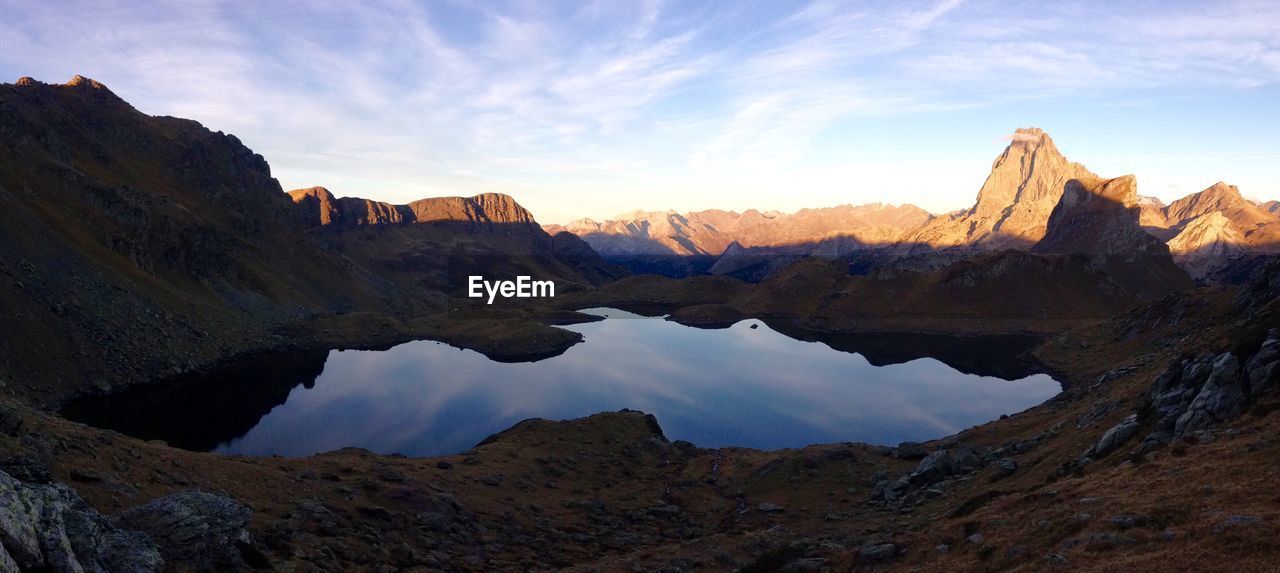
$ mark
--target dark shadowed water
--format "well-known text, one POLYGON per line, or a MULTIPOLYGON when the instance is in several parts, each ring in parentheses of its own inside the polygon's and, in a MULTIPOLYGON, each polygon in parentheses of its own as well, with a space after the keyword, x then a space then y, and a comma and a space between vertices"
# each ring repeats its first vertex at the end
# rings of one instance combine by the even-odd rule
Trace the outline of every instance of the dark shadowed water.
POLYGON ((1059 392, 1059 384, 1045 374, 1033 374, 1022 357, 1034 342, 1018 337, 949 338, 914 335, 805 336, 776 324, 786 335, 757 320, 745 320, 727 329, 704 330, 607 309, 590 309, 611 319, 566 327, 584 334, 586 340, 558 356, 530 363, 499 363, 473 352, 430 341, 409 342, 383 351, 337 351, 267 356, 207 375, 74 402, 62 412, 69 418, 148 439, 163 439, 179 447, 228 453, 302 455, 351 446, 387 453, 434 455, 459 452, 521 420, 533 417, 566 419, 627 407, 655 414, 669 439, 684 439, 704 447, 741 446, 767 449, 846 441, 886 444, 932 439, 1036 405, 1059 392))

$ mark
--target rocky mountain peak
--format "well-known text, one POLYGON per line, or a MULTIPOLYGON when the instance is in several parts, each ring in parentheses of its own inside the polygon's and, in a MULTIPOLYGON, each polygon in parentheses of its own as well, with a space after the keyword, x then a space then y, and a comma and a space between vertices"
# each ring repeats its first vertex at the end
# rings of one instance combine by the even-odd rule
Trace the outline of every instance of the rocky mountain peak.
POLYGON ((20 86, 33 86, 39 83, 41 83, 28 76, 23 76, 16 81, 15 85, 20 86))
POLYGON ((1058 149, 1049 135, 1042 128, 1018 128, 1008 138, 1011 142, 994 161, 990 173, 978 193, 976 201, 972 208, 936 218, 920 229, 904 238, 899 249, 908 252, 918 252, 950 247, 984 250, 1011 248, 1026 249, 1044 237, 1046 221, 1061 197, 1066 182, 1072 179, 1097 177, 1078 163, 1070 162, 1058 149))

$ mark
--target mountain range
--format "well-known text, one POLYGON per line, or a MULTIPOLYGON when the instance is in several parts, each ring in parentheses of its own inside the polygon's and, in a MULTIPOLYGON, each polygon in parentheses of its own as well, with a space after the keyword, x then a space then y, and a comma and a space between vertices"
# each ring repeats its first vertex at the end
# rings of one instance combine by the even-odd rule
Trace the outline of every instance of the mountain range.
MULTIPOLYGON (((806 209, 790 214, 749 210, 741 214, 725 211, 669 212, 635 212, 602 222, 583 219, 563 226, 547 225, 549 232, 569 231, 579 236, 604 256, 624 261, 642 255, 712 256, 714 260, 703 266, 707 272, 759 279, 803 255, 843 256, 862 253, 861 258, 874 258, 875 264, 908 265, 912 259, 922 259, 926 268, 935 268, 972 253, 1010 249, 1026 250, 1045 238, 1048 222, 1072 181, 1097 181, 1099 176, 1062 155, 1049 135, 1039 128, 1018 128, 1006 148, 996 159, 971 208, 935 216, 913 205, 869 205, 806 209), (784 261, 768 264, 765 271, 744 275, 741 270, 779 256, 784 261)), ((1254 203, 1243 198, 1238 189, 1220 182, 1165 206, 1154 198, 1138 196, 1132 176, 1125 185, 1135 188, 1133 206, 1140 210, 1142 229, 1171 248, 1179 264, 1198 278, 1205 278, 1235 257, 1250 253, 1280 252, 1280 202, 1254 203)))

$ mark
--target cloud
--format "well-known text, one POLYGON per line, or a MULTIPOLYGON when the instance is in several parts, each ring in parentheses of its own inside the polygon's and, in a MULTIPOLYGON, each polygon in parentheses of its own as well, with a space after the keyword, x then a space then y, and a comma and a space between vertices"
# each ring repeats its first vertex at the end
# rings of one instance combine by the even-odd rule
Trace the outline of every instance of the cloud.
MULTIPOLYGON (((776 181, 803 178, 827 133, 856 123, 927 117, 945 110, 994 110, 1015 102, 1108 98, 1122 102, 1133 89, 1175 94, 1196 89, 1246 90, 1280 83, 1280 3, 1226 1, 1153 10, 1131 5, 868 1, 815 0, 801 5, 763 1, 738 4, 598 1, 569 6, 552 3, 420 3, 404 0, 370 3, 97 2, 0 0, 0 73, 59 82, 79 73, 102 81, 145 112, 192 117, 215 129, 232 132, 267 157, 286 187, 325 184, 344 194, 387 199, 517 189, 523 201, 552 218, 603 215, 633 208, 636 188, 708 183, 709 203, 741 200, 731 187, 745 179, 776 181)), ((645 199, 688 201, 690 193, 668 196, 655 191, 645 199)), ((972 188, 957 184, 956 204, 971 200, 972 188)))

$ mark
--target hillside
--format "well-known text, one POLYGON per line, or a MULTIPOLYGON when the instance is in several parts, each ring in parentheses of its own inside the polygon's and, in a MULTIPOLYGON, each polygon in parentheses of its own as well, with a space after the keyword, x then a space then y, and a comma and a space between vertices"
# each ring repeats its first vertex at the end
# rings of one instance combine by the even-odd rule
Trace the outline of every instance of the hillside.
POLYGON ((308 343, 313 337, 369 337, 366 328, 401 337, 406 329, 427 328, 443 337, 442 326, 410 327, 400 323, 446 311, 446 270, 469 272, 479 268, 520 272, 535 269, 578 285, 613 277, 589 248, 572 237, 553 238, 542 232, 530 214, 506 196, 428 199, 401 210, 357 199, 332 201, 326 191, 295 203, 272 176, 267 162, 232 136, 208 130, 191 120, 144 115, 96 81, 78 77, 66 84, 45 84, 28 78, 0 86, 0 235, 6 249, 0 250, 0 309, 9 321, 0 338, 6 359, 0 366, 0 377, 22 380, 15 392, 55 398, 167 376, 274 346, 308 343), (317 227, 353 220, 352 205, 364 207, 364 220, 387 223, 412 217, 418 226, 379 225, 317 233, 317 227), (335 331, 333 319, 366 313, 365 319, 348 321, 335 331), (327 320, 323 331, 307 325, 327 320))

